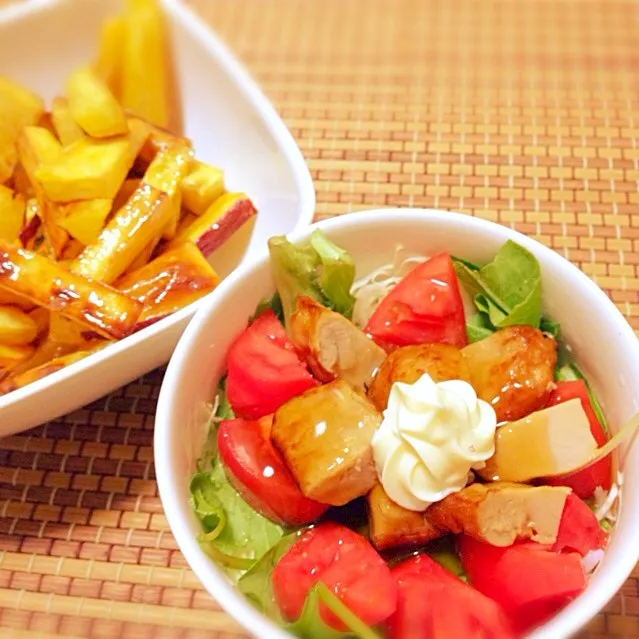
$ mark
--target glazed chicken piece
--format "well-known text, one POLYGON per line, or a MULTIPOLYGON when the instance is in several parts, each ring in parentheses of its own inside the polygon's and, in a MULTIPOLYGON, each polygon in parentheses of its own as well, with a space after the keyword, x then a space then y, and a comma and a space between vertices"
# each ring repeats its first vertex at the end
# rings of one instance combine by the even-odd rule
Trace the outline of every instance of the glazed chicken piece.
POLYGON ((392 352, 384 361, 375 376, 368 390, 368 395, 378 409, 382 411, 386 409, 391 389, 393 383, 400 382, 411 384, 415 382, 424 374, 428 374, 436 383, 448 380, 458 379, 469 382, 470 378, 469 369, 460 349, 454 346, 446 344, 421 344, 401 347, 392 352))
POLYGON ((297 298, 295 311, 291 317, 288 329, 290 338, 305 356, 311 370, 316 378, 324 382, 331 381, 339 377, 354 387, 363 390, 368 386, 374 374, 386 357, 385 351, 376 344, 343 315, 326 308, 307 296, 301 296, 297 298))
POLYGON ((546 403, 553 386, 554 370, 557 358, 557 344, 553 338, 530 326, 510 326, 499 330, 487 338, 465 347, 462 352, 470 372, 470 381, 479 398, 491 404, 495 411, 498 422, 517 420, 543 407, 546 403))
POLYGON ((456 534, 462 533, 495 546, 509 546, 519 539, 528 539, 543 544, 553 544, 556 539, 566 499, 571 492, 570 488, 543 486, 538 487, 506 482, 497 482, 490 484, 474 483, 458 492, 450 495, 430 507, 427 512, 429 521, 433 526, 456 534))
POLYGON ((322 503, 338 506, 343 505, 369 492, 376 482, 376 474, 371 443, 372 436, 381 423, 382 417, 369 400, 343 380, 337 380, 328 384, 311 389, 287 402, 276 411, 271 436, 274 444, 281 453, 304 495, 322 503))
POLYGON ((410 547, 422 545, 444 535, 445 531, 435 527, 430 523, 427 510, 423 512, 417 512, 405 509, 394 502, 390 499, 380 484, 376 485, 367 497, 369 529, 371 541, 378 550, 383 550, 400 547, 410 547))

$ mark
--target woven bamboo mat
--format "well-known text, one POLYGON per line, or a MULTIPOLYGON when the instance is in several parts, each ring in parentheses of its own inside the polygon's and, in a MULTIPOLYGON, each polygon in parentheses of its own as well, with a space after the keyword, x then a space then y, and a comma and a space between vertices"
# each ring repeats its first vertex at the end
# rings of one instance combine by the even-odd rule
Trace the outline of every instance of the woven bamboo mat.
MULTIPOLYGON (((373 0, 193 0, 205 20, 215 27, 248 65, 293 132, 311 168, 317 189, 317 218, 378 206, 419 206, 459 210, 510 225, 541 240, 581 266, 611 297, 639 330, 638 254, 639 226, 639 114, 637 68, 639 63, 637 9, 633 2, 557 2, 373 0)), ((158 371, 61 420, 0 441, 0 637, 183 638, 239 638, 244 633, 204 592, 175 546, 159 501, 152 459, 153 418, 162 372, 158 371)), ((618 638, 639 636, 638 570, 591 626, 589 636, 618 638)))

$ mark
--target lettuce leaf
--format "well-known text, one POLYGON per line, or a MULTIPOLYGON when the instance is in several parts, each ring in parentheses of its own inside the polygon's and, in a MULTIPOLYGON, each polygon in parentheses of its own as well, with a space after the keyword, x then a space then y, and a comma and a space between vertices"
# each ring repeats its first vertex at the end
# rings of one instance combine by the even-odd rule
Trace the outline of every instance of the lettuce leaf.
MULTIPOLYGON (((264 555, 283 536, 283 529, 258 513, 243 500, 228 481, 217 452, 217 422, 213 419, 207 443, 197 465, 198 470, 191 478, 189 490, 191 507, 201 522, 204 531, 198 538, 204 550, 233 577, 238 577, 237 571, 245 571, 264 555)), ((226 397, 224 377, 218 386, 218 407, 214 417, 224 419, 231 419, 235 417, 226 397)))
POLYGON ((463 569, 458 555, 455 546, 454 538, 450 535, 434 541, 429 544, 426 549, 427 554, 440 564, 443 567, 463 581, 468 582, 467 577, 463 569))
POLYGON ((284 323, 284 316, 281 299, 279 293, 275 292, 270 299, 266 298, 259 303, 253 315, 249 320, 249 325, 255 321, 261 315, 268 310, 272 310, 280 322, 284 323))
POLYGON ((354 304, 354 299, 350 292, 355 276, 355 265, 350 255, 332 242, 319 230, 315 230, 308 241, 297 244, 290 243, 285 236, 276 236, 269 239, 268 243, 272 273, 283 311, 285 325, 294 311, 297 297, 304 295, 313 298, 318 302, 350 318, 354 304))
POLYGON ((582 372, 574 362, 570 361, 570 357, 565 348, 560 348, 557 366, 555 370, 555 381, 572 381, 580 379, 584 381, 586 386, 590 402, 594 412, 607 437, 611 436, 609 429, 603 410, 588 381, 582 372))

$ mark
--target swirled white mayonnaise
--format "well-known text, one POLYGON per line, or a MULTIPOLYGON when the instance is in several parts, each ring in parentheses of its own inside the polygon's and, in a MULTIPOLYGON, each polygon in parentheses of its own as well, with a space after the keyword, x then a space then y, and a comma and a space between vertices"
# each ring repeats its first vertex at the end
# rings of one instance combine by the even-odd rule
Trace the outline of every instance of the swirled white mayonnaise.
POLYGON ((465 487, 470 470, 484 467, 484 461, 493 456, 496 425, 495 411, 487 402, 479 399, 471 385, 461 380, 453 380, 436 383, 425 373, 413 384, 393 383, 387 408, 384 412, 382 424, 373 437, 372 444, 378 475, 383 487, 390 498, 402 507, 415 511, 424 511, 431 504, 465 487))

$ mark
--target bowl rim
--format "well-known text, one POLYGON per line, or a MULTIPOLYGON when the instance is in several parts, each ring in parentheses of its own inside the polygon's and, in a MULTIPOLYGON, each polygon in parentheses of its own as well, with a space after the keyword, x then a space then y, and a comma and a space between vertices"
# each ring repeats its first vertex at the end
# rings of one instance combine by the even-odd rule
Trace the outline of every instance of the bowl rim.
MULTIPOLYGON (((179 22, 191 33, 192 37, 206 48, 209 55, 225 72, 263 122, 278 145, 278 151, 282 154, 291 173, 298 194, 298 214, 292 233, 308 227, 312 220, 316 203, 314 186, 310 172, 302 154, 293 137, 273 106, 248 71, 208 24, 203 22, 193 10, 180 0, 160 0, 168 18, 179 22)), ((160 333, 167 332, 184 321, 188 321, 202 307, 207 296, 159 321, 105 347, 53 373, 0 397, 0 410, 37 397, 39 393, 100 364, 160 333)), ((72 4, 73 0, 32 0, 28 2, 16 1, 0 8, 0 29, 43 12, 54 11, 59 7, 72 4)), ((251 264, 264 253, 245 254, 245 264, 251 264)), ((88 9, 101 0, 84 0, 84 11, 88 9)), ((5 436, 18 431, 7 430, 5 436)))
MULTIPOLYGON (((268 268, 268 255, 263 255, 260 259, 239 268, 229 276, 203 304, 182 335, 167 368, 158 399, 154 437, 154 459, 159 492, 168 522, 177 544, 191 568, 205 588, 224 610, 254 636, 272 639, 291 639, 291 635, 261 613, 231 584, 222 572, 201 550, 186 521, 180 514, 180 505, 187 501, 187 496, 178 494, 173 477, 172 453, 168 444, 172 428, 169 417, 172 413, 173 389, 189 361, 191 344, 206 327, 210 315, 218 305, 223 305, 226 296, 237 283, 250 279, 263 268, 268 268)), ((352 227, 364 227, 369 223, 384 217, 408 223, 419 224, 444 222, 467 225, 481 233, 500 236, 505 241, 510 238, 566 272, 578 283, 580 295, 589 295, 606 307, 609 320, 631 346, 628 350, 629 357, 636 356, 639 360, 639 341, 626 319, 609 297, 578 267, 560 254, 540 242, 513 229, 491 221, 461 213, 434 209, 397 207, 359 211, 319 221, 304 229, 299 229, 286 236, 294 242, 307 238, 315 229, 327 230, 352 227)), ((600 611, 622 586, 639 560, 639 546, 629 541, 623 545, 615 566, 606 576, 606 582, 592 594, 588 610, 561 618, 555 617, 531 633, 531 639, 553 639, 570 636, 579 630, 600 611)), ((581 596, 569 605, 580 602, 581 596)))

